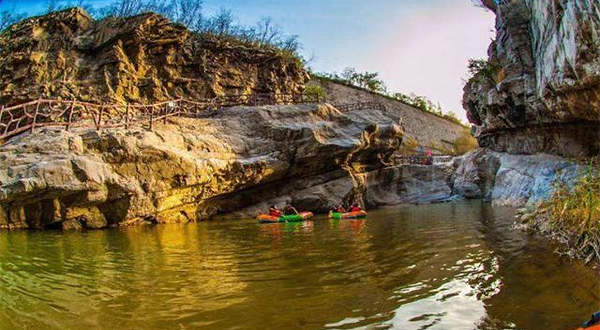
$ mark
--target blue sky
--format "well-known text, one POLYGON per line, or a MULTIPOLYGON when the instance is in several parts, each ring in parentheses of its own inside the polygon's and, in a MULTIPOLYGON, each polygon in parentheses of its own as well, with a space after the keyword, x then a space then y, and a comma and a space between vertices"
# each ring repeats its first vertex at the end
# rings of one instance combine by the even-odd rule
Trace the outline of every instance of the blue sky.
MULTIPOLYGON (((213 13, 221 8, 230 9, 240 23, 253 24, 262 17, 269 16, 289 34, 298 34, 302 43, 304 57, 313 59, 309 64, 314 71, 340 71, 348 65, 362 71, 378 71, 390 90, 424 95, 441 104, 445 111, 455 111, 464 121, 465 117, 461 104, 463 80, 466 76, 467 59, 486 57, 487 46, 493 36, 494 14, 475 7, 469 0, 204 0, 205 13, 213 13)), ((34 13, 42 11, 47 0, 0 0, 0 10, 9 8, 34 13)), ((105 4, 112 0, 87 0, 94 4, 105 4)))

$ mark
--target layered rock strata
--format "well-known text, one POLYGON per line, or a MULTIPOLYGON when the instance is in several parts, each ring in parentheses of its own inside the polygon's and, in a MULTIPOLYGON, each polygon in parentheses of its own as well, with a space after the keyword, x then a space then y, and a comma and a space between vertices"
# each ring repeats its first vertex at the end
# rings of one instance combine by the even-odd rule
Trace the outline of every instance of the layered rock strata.
POLYGON ((598 154, 600 147, 600 44, 600 2, 593 0, 562 0, 556 1, 534 0, 501 1, 498 6, 489 0, 488 6, 496 12, 496 37, 488 49, 489 59, 466 85, 463 103, 470 121, 477 126, 477 134, 480 145, 497 151, 521 154, 544 152, 568 156, 586 156, 598 154))
POLYGON ((222 38, 194 33, 179 24, 172 23, 160 15, 149 13, 127 18, 117 18, 111 17, 96 21, 83 10, 75 8, 25 20, 0 33, 0 105, 13 105, 42 97, 97 102, 128 102, 146 104, 163 100, 182 98, 193 100, 225 95, 268 93, 296 94, 302 92, 309 77, 297 58, 276 50, 256 47, 230 38, 222 38))
POLYGON ((220 213, 227 213, 262 204, 292 202, 300 208, 320 212, 348 199, 361 198, 361 189, 352 178, 363 173, 379 170, 401 143, 403 134, 397 113, 378 110, 365 110, 343 113, 328 105, 234 107, 207 119, 173 118, 168 125, 156 125, 154 131, 142 129, 71 130, 41 129, 33 135, 27 133, 14 138, 0 148, 0 228, 100 228, 112 225, 153 222, 179 222, 203 220, 220 213))

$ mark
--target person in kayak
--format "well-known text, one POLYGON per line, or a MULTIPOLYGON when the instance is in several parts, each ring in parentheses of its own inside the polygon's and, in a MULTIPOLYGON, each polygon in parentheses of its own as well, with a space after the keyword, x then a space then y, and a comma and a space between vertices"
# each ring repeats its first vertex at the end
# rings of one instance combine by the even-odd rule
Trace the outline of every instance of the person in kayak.
POLYGON ((280 217, 282 214, 282 212, 273 205, 272 204, 269 208, 269 215, 276 217, 280 217))
POLYGON ((285 205, 283 212, 284 210, 284 215, 294 215, 298 214, 298 212, 292 205, 288 204, 285 205))
POLYGON ((341 205, 340 205, 336 208, 335 212, 340 213, 346 213, 346 212, 345 208, 341 205))
POLYGON ((362 209, 359 205, 358 203, 354 203, 350 208, 350 212, 358 212, 362 211, 362 209))

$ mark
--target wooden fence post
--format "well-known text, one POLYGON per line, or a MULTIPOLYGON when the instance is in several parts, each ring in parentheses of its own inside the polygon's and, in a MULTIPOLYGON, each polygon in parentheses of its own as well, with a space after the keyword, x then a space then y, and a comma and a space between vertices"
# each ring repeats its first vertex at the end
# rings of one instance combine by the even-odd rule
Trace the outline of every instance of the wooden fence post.
POLYGON ((164 107, 164 115, 163 122, 165 126, 167 123, 167 119, 169 107, 169 102, 167 102, 164 107))
POLYGON ((128 102, 126 105, 125 123, 126 130, 127 129, 129 129, 130 125, 130 107, 128 102))
POLYGON ((69 131, 72 121, 72 117, 75 103, 77 101, 73 100, 69 108, 68 119, 67 123, 66 130, 69 131))
POLYGON ((41 98, 42 97, 38 98, 34 114, 32 125, 30 131, 32 133, 34 133, 36 124, 37 117, 39 110, 41 98))
POLYGON ((97 129, 97 130, 101 130, 102 126, 102 118, 105 106, 104 103, 101 108, 98 116, 97 129))

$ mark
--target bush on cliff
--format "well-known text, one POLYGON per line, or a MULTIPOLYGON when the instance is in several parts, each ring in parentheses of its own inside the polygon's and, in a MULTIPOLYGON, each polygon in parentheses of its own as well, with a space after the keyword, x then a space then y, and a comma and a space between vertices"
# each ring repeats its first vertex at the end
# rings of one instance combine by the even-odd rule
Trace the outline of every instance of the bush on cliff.
POLYGON ((413 94, 393 93, 389 92, 384 82, 378 76, 378 72, 358 72, 353 68, 346 68, 340 73, 335 72, 331 73, 312 73, 312 76, 323 81, 332 81, 338 84, 360 88, 387 98, 391 100, 398 101, 445 119, 460 125, 465 126, 457 117, 455 113, 451 111, 445 115, 440 105, 433 102, 424 96, 413 94))
POLYGON ((469 59, 468 64, 468 70, 471 77, 479 76, 489 80, 495 84, 497 84, 503 81, 505 77, 505 73, 504 70, 498 61, 494 60, 473 59, 469 59))
MULTIPOLYGON (((301 46, 297 35, 286 35, 280 27, 269 17, 262 18, 253 26, 245 26, 237 23, 231 11, 223 9, 211 16, 206 16, 203 12, 203 0, 118 0, 104 6, 96 6, 85 0, 80 0, 75 3, 69 2, 65 5, 61 5, 55 0, 47 0, 46 13, 63 10, 74 5, 84 8, 96 19, 102 19, 108 17, 130 17, 144 13, 153 12, 165 16, 171 21, 182 25, 194 32, 217 37, 224 40, 233 40, 245 43, 249 46, 279 51, 295 58, 302 62, 299 53, 301 46)), ((28 15, 18 14, 15 9, 0 13, 0 32, 26 18, 28 15)))
POLYGON ((474 150, 479 147, 477 140, 470 134, 470 131, 465 129, 459 137, 453 141, 454 147, 452 153, 454 155, 462 155, 474 150))
POLYGON ((327 98, 327 94, 325 90, 322 86, 316 85, 307 85, 304 91, 304 95, 310 99, 324 100, 327 98))

